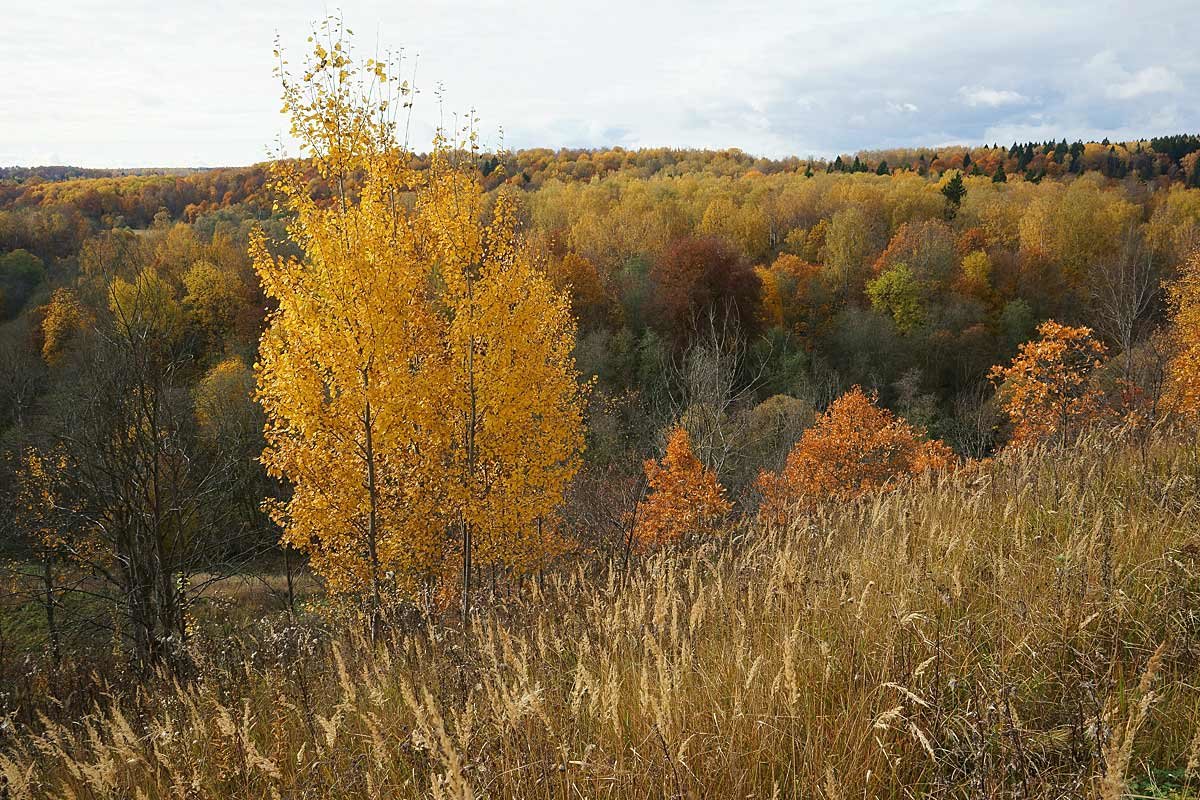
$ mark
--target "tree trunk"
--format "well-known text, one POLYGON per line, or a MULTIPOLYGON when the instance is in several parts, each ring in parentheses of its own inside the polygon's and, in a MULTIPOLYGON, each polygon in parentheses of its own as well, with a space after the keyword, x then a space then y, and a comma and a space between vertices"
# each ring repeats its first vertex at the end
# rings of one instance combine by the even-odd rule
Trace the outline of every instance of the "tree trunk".
MULTIPOLYGON (((377 542, 377 492, 373 445, 373 427, 370 400, 365 402, 364 419, 365 443, 369 508, 368 521, 368 545, 371 574, 372 606, 371 613, 371 630, 372 642, 377 638, 379 617, 381 609, 380 576, 377 542)), ((368 378, 364 372, 364 384, 367 384, 368 378)))
POLYGON ((295 608, 295 600, 293 574, 290 553, 291 548, 285 544, 284 552, 287 594, 287 605, 289 614, 294 614, 295 608))
POLYGON ((53 663, 56 667, 60 664, 61 656, 59 632, 57 626, 54 591, 53 554, 47 551, 43 560, 43 573, 45 613, 51 654, 53 663))
POLYGON ((469 524, 464 517, 461 522, 463 555, 462 592, 462 604, 461 613, 464 632, 468 629, 470 611, 470 593, 472 565, 471 560, 471 532, 469 524))

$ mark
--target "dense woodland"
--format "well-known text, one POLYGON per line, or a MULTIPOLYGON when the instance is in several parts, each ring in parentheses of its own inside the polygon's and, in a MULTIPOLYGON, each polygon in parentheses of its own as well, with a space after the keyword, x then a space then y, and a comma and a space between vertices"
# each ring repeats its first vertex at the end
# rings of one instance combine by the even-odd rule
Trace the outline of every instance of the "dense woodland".
MULTIPOLYGON (((488 198, 509 190, 526 234, 545 256, 544 268, 556 286, 569 291, 579 330, 575 353, 581 374, 598 378, 589 405, 589 467, 634 466, 663 444, 662 426, 691 402, 682 356, 718 335, 738 340, 737 375, 723 409, 734 418, 779 394, 800 400, 812 412, 855 384, 878 393, 880 402, 968 456, 986 456, 1004 437, 977 419, 991 392, 987 371, 1010 358, 1044 319, 1091 327, 1109 347, 1141 356, 1121 369, 1149 368, 1148 336, 1165 312, 1161 282, 1172 279, 1197 240, 1200 193, 1184 180, 1200 152, 1200 139, 1176 137, 1117 146, 1046 144, 904 153, 863 154, 854 162, 929 163, 924 169, 846 174, 830 164, 754 159, 737 152, 625 151, 527 151, 478 159, 488 198), (1131 314, 1112 305, 1125 280, 1142 287, 1131 314), (1123 166, 1114 177, 1106 155, 1111 149, 1123 166), (1154 166, 1148 181, 1137 166, 1143 156, 1154 166), (985 173, 999 167, 1011 176, 999 183, 985 173), (951 183, 960 193, 952 201, 943 190, 951 183), (1041 179, 1022 177, 1032 163, 1041 179)), ((251 366, 268 306, 246 253, 250 232, 260 226, 283 238, 287 215, 273 211, 265 167, 190 173, 48 180, 57 170, 20 171, 0 184, 0 238, 5 392, 0 400, 6 447, 11 454, 50 431, 50 408, 75 392, 80 369, 59 365, 78 356, 67 340, 93 330, 84 320, 110 317, 107 288, 115 282, 155 281, 184 362, 171 381, 193 393, 235 361, 251 366)), ((758 465, 724 477, 743 485, 758 465)), ((314 196, 328 196, 329 189, 313 177, 314 196)))
MULTIPOLYGON (((568 296, 577 327, 573 352, 581 382, 588 384, 583 462, 560 517, 568 538, 587 549, 621 550, 621 522, 598 524, 596 516, 622 495, 644 492, 642 460, 661 454, 671 429, 681 421, 740 514, 757 508, 760 470, 779 468, 805 428, 838 397, 858 386, 919 432, 966 458, 988 457, 1006 443, 1012 427, 997 404, 990 369, 1008 363, 1044 320, 1090 328, 1109 355, 1094 377, 1115 414, 1158 402, 1170 352, 1157 330, 1169 309, 1164 289, 1200 241, 1200 189, 1188 186, 1200 149, 1200 138, 1172 137, 1117 145, 1040 144, 861 154, 831 162, 755 159, 736 151, 529 151, 471 156, 486 205, 506 197, 543 273, 568 296)), ((101 446, 122 422, 118 399, 149 383, 163 404, 148 423, 151 445, 186 455, 187 473, 161 476, 182 499, 179 524, 209 530, 191 568, 207 572, 216 551, 227 570, 278 556, 279 530, 262 510, 262 500, 288 491, 261 467, 263 410, 253 400, 253 367, 271 299, 264 294, 247 248, 255 230, 287 243, 289 213, 274 200, 266 164, 243 169, 85 177, 65 169, 13 170, 0 186, 0 282, 4 323, 0 332, 5 501, 12 510, 5 547, 22 557, 32 545, 20 509, 26 455, 67 449, 66 459, 101 459, 74 492, 116 492, 122 479, 101 446)), ((329 202, 333 190, 312 165, 299 165, 317 203, 329 202)), ((63 619, 64 636, 83 642, 96 632, 63 619)), ((411 168, 429 170, 431 156, 418 156, 411 168)))
POLYGON ((760 159, 735 150, 485 150, 472 129, 443 132, 425 155, 401 147, 388 105, 339 89, 347 79, 390 89, 360 94, 404 102, 410 90, 378 62, 355 63, 332 38, 297 79, 282 71, 285 106, 304 155, 240 169, 110 171, 52 167, 0 169, 0 680, 2 785, 103 797, 134 785, 171 797, 172 772, 242 759, 197 796, 292 795, 306 781, 332 795, 406 794, 522 796, 544 770, 583 771, 589 786, 683 796, 718 785, 737 793, 820 784, 831 799, 914 785, 986 796, 1068 796, 1086 786, 1118 798, 1161 674, 1178 683, 1146 757, 1163 768, 1182 751, 1200 764, 1193 671, 1197 662, 1195 520, 1200 369, 1200 136, 859 152, 830 159, 760 159), (693 657, 712 686, 762 718, 830 724, 814 697, 831 697, 845 749, 741 730, 737 715, 712 721, 722 735, 750 737, 794 771, 688 749, 701 709, 686 675, 693 657), (359 691, 395 699, 408 745, 391 742, 359 691), (218 719, 215 740, 146 755, 146 730, 169 741, 218 719), (368 740, 374 771, 354 772, 355 744, 334 755, 339 724, 368 740), (986 619, 1027 619, 1060 619, 1021 641, 986 619), (448 708, 468 709, 487 694, 484 744, 448 708), (857 694, 861 668, 900 705, 857 694), (160 708, 135 691, 153 680, 175 686, 160 708), (702 624, 726 607, 726 645, 702 624), (832 604, 840 634, 822 626, 813 603, 832 604), (145 715, 132 729, 119 710, 124 697, 145 715), (618 647, 642 686, 623 686, 618 647), (977 681, 944 690, 943 671, 977 681), (406 663, 414 677, 397 679, 388 659, 406 663))

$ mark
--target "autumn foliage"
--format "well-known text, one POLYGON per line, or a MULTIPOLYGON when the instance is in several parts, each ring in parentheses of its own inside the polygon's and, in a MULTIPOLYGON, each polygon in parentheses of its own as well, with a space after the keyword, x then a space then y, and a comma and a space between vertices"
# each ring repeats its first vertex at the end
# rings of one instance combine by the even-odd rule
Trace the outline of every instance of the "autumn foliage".
POLYGON ((1171 333, 1176 350, 1169 369, 1170 393, 1176 409, 1187 414, 1200 414, 1200 251, 1196 251, 1190 257, 1182 269, 1179 279, 1170 287, 1169 294, 1172 307, 1171 333))
POLYGON ((647 460, 644 465, 647 481, 651 491, 638 515, 633 536, 639 550, 646 550, 679 540, 686 536, 708 530, 732 508, 713 470, 705 467, 696 456, 685 428, 680 426, 671 431, 663 461, 647 460))
POLYGON ((1013 425, 1011 443, 1017 446, 1068 437, 1099 417, 1103 409, 1103 393, 1091 380, 1092 372, 1100 366, 1106 353, 1104 345, 1095 339, 1090 328, 1066 326, 1050 320, 1038 326, 1039 338, 1022 345, 1009 367, 994 366, 990 377, 1000 385, 1001 402, 1013 425))
POLYGON ((276 253, 264 234, 253 238, 251 251, 264 291, 278 306, 268 319, 257 367, 258 397, 267 415, 265 466, 293 486, 290 499, 271 508, 288 544, 305 552, 334 592, 371 592, 376 606, 385 591, 411 596, 444 578, 446 564, 458 560, 469 588, 473 558, 521 572, 562 549, 553 532, 553 516, 578 465, 583 444, 581 393, 571 354, 575 328, 566 296, 554 290, 517 234, 514 203, 502 194, 486 220, 479 177, 454 155, 474 145, 468 134, 452 144, 439 135, 427 169, 418 172, 397 137, 391 109, 411 93, 387 64, 352 59, 342 29, 328 22, 299 81, 283 73, 285 110, 316 171, 336 193, 331 203, 313 194, 307 174, 290 161, 275 161, 271 179, 284 207, 294 215, 288 231, 304 252, 300 259, 276 253), (358 189, 345 188, 353 174, 358 189))
POLYGON ((821 324, 832 312, 822 292, 822 270, 821 265, 806 261, 791 253, 783 253, 769 266, 758 267, 755 271, 761 283, 761 296, 762 318, 766 327, 778 327, 803 337, 810 337, 821 328, 821 324))
POLYGON ((656 301, 661 323, 668 331, 679 333, 689 331, 710 312, 723 316, 728 310, 733 313, 742 331, 752 332, 757 329, 761 289, 759 278, 741 255, 721 238, 709 236, 681 239, 673 242, 654 266, 651 274, 656 290, 656 301))
POLYGON ((924 439, 911 425, 876 404, 874 399, 857 386, 835 401, 803 435, 790 454, 783 469, 778 473, 762 472, 757 484, 763 496, 760 512, 765 519, 783 522, 793 513, 810 509, 829 500, 851 500, 907 475, 949 468, 955 461, 952 451, 940 441, 924 439))
POLYGON ((91 314, 80 302, 75 292, 66 287, 56 289, 44 310, 42 325, 43 340, 42 356, 47 363, 54 364, 60 361, 66 352, 69 342, 90 322, 91 314))

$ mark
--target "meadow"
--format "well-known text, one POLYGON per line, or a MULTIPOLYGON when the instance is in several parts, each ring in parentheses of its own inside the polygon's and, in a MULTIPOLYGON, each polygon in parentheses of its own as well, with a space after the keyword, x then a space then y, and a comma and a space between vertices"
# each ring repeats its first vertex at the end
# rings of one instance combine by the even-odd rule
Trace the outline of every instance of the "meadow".
POLYGON ((313 612, 267 618, 242 639, 195 643, 199 667, 194 679, 153 681, 131 697, 101 701, 82 719, 52 720, 4 737, 0 761, 10 798, 443 797, 977 797, 1193 797, 1200 782, 1200 689, 1195 682, 1200 646, 1200 450, 1193 435, 1158 434, 1146 442, 1121 442, 1118 431, 1092 434, 1072 449, 1014 451, 981 465, 815 511, 784 526, 748 522, 638 562, 630 571, 581 563, 497 598, 464 629, 452 617, 408 624, 395 619, 373 643, 364 625, 313 612))

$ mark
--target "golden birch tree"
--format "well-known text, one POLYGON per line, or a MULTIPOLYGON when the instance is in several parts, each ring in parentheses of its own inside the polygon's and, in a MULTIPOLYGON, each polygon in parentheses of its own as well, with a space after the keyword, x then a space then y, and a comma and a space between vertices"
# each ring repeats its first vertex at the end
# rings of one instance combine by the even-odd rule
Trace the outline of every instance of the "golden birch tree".
POLYGON ((474 560, 521 571, 561 549, 553 522, 583 447, 581 390, 571 354, 575 329, 567 297, 554 289, 518 235, 513 199, 499 196, 486 223, 473 134, 451 145, 439 133, 427 169, 418 171, 397 138, 393 110, 409 96, 406 84, 391 93, 389 68, 373 60, 356 67, 338 23, 327 23, 300 82, 284 78, 285 109, 292 115, 293 133, 305 146, 306 162, 278 161, 273 176, 285 209, 295 215, 289 232, 304 252, 301 258, 277 258, 260 236, 253 244, 254 260, 267 294, 278 303, 261 342, 257 393, 268 415, 264 463, 292 485, 292 498, 274 510, 288 544, 306 551, 336 591, 371 591, 375 604, 392 584, 405 591, 445 573, 447 560, 461 558, 465 614, 474 560), (322 202, 311 189, 308 162, 333 196, 322 202))
POLYGON ((252 241, 251 253, 265 292, 276 304, 262 338, 257 368, 258 396, 268 418, 263 461, 272 475, 289 481, 292 498, 272 509, 287 544, 304 551, 335 592, 369 589, 377 606, 389 575, 406 577, 432 572, 441 553, 436 489, 429 486, 441 455, 429 442, 441 412, 426 390, 440 360, 436 318, 429 303, 428 268, 420 253, 422 236, 402 202, 403 193, 420 189, 423 181, 396 140, 394 110, 410 93, 381 62, 368 61, 360 67, 350 56, 341 24, 328 20, 309 41, 315 42, 301 79, 293 80, 281 61, 285 111, 291 115, 292 134, 301 143, 304 160, 277 160, 272 166, 273 183, 283 209, 292 215, 288 233, 304 253, 300 258, 276 256, 261 234, 252 241), (311 189, 308 165, 333 196, 320 201, 311 189))
MULTIPOLYGON (((447 505, 455 513, 462 563, 464 615, 468 613, 472 575, 476 562, 523 572, 563 549, 553 527, 555 513, 578 467, 583 446, 583 396, 572 354, 576 326, 565 294, 555 289, 518 236, 514 199, 502 193, 496 200, 489 225, 481 225, 482 195, 476 174, 455 167, 440 148, 434 155, 428 189, 418 197, 417 212, 435 236, 439 305, 442 312, 446 376, 443 383, 449 435, 446 469, 447 505)), ((458 149, 473 149, 473 137, 468 136, 458 149)))
POLYGON ((1175 409, 1185 414, 1200 415, 1200 251, 1195 251, 1182 267, 1180 278, 1169 286, 1169 295, 1171 306, 1171 334, 1177 351, 1171 361, 1168 372, 1170 381, 1169 393, 1175 409))

